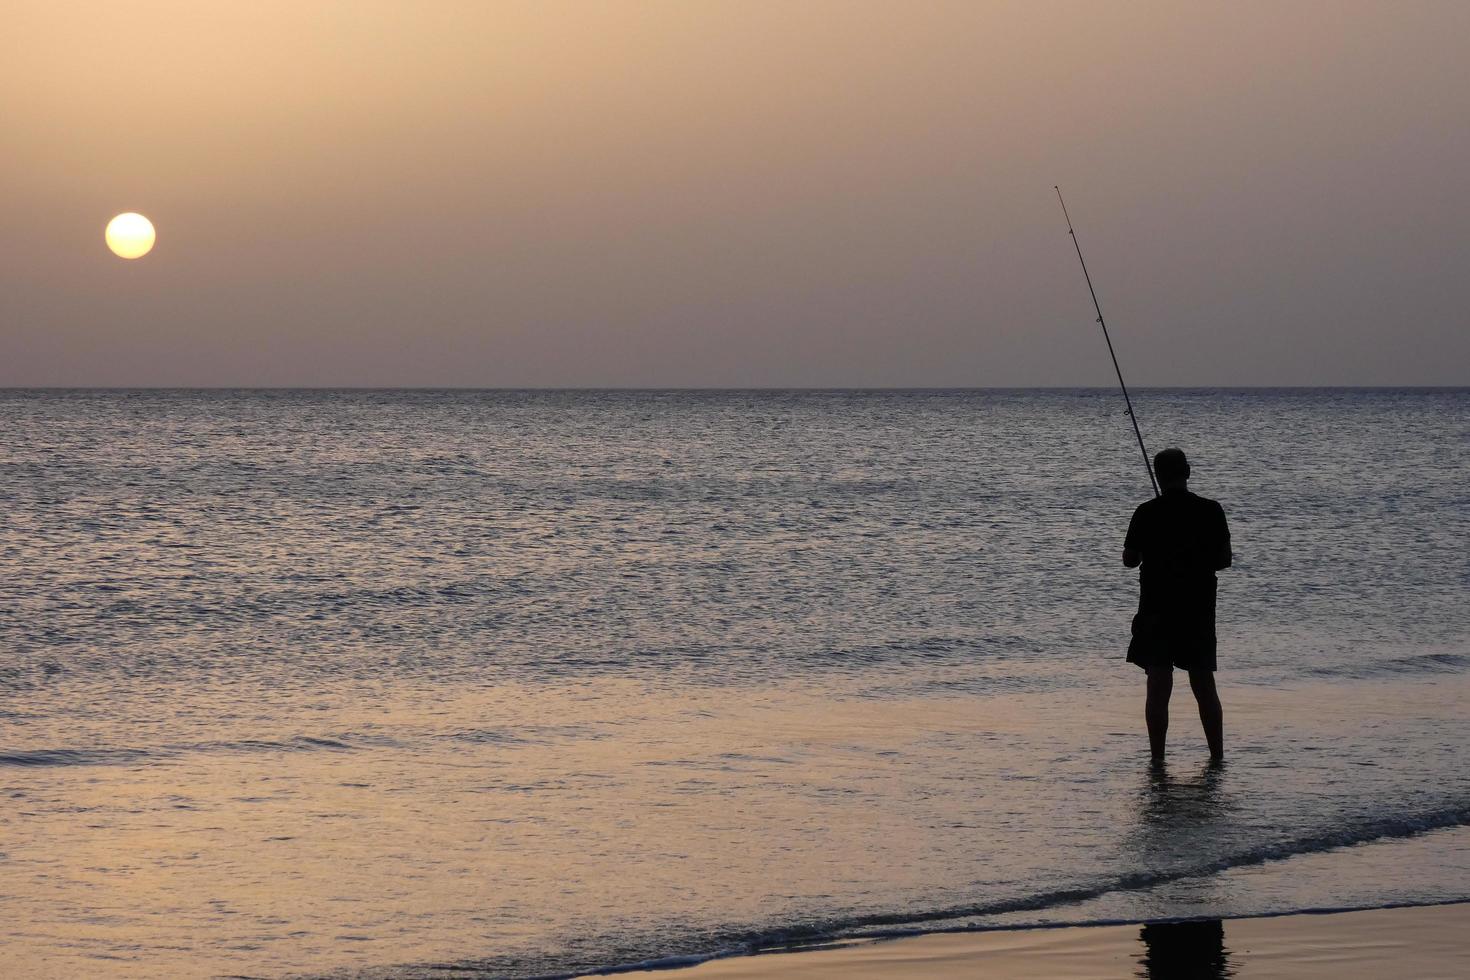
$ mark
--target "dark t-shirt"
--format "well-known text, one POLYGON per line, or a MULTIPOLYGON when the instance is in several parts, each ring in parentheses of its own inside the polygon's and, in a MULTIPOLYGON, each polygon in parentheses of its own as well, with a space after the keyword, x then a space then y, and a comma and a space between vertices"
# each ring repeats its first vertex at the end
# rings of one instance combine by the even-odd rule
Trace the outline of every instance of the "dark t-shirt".
POLYGON ((1221 504, 1185 490, 1173 489, 1140 505, 1133 514, 1124 547, 1141 552, 1139 616, 1134 627, 1135 641, 1131 646, 1128 660, 1147 666, 1150 660, 1167 659, 1182 667, 1195 666, 1214 670, 1216 570, 1231 544, 1228 526, 1221 504))

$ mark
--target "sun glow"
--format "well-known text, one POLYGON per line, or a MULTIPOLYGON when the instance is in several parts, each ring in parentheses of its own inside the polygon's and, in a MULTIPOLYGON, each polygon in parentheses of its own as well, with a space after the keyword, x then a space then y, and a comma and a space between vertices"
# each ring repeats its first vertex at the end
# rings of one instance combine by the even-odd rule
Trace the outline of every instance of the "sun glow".
POLYGON ((152 223, 141 214, 129 212, 116 215, 108 224, 105 231, 105 240, 111 251, 120 257, 128 259, 138 258, 148 253, 154 246, 156 235, 152 223))

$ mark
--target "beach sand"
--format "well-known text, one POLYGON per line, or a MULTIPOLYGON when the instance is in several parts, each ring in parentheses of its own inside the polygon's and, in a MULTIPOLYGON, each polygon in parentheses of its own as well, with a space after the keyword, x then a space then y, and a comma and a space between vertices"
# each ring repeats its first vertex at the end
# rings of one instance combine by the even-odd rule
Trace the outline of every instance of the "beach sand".
POLYGON ((735 980, 774 977, 802 980, 915 977, 936 978, 1049 978, 1053 980, 1113 980, 1120 977, 1165 978, 1280 978, 1284 980, 1364 980, 1393 977, 1417 980, 1470 977, 1470 902, 1446 905, 1324 914, 1304 914, 1158 926, 1125 925, 939 934, 850 944, 808 951, 729 958, 701 964, 683 972, 693 980, 735 980))

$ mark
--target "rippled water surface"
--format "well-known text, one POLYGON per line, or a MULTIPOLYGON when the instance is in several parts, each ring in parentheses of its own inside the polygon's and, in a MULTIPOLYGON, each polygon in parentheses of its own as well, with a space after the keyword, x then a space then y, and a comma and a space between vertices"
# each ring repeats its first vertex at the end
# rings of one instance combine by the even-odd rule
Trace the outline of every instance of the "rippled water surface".
POLYGON ((1146 437, 1190 452, 1197 491, 1223 501, 1238 557, 1220 583, 1221 673, 1229 762, 1209 771, 1187 691, 1178 691, 1167 773, 1145 765, 1140 672, 1122 661, 1136 583, 1117 561, 1127 519, 1148 488, 1126 418, 1113 392, 0 392, 0 892, 0 956, 32 976, 346 975, 533 976, 734 947, 771 938, 954 921, 1053 921, 1115 915, 1220 914, 1470 897, 1463 829, 1470 824, 1470 606, 1470 391, 1141 391, 1136 402, 1146 437), (1289 877, 1258 872, 1294 861, 1313 872, 1289 877))

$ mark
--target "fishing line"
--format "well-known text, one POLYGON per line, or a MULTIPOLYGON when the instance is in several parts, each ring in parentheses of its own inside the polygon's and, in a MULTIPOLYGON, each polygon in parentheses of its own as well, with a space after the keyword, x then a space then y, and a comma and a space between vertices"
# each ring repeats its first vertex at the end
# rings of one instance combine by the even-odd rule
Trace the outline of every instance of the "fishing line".
POLYGON ((1054 185, 1068 227, 1068 231, 1073 241, 1097 315, 1096 321, 1101 327, 1123 395, 1148 475, 1156 497, 1160 492, 1131 402, 1098 300, 1064 201, 1058 185, 1054 185))

